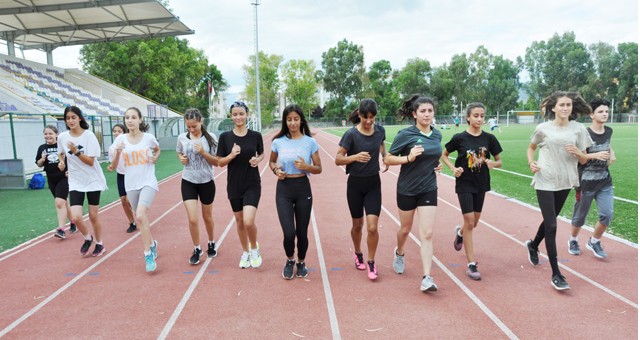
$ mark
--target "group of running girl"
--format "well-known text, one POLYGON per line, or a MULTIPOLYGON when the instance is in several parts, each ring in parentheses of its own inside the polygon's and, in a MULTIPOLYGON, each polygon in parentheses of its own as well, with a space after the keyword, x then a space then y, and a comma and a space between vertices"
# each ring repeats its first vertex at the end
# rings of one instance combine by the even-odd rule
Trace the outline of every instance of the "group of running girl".
MULTIPOLYGON (((378 224, 382 201, 380 170, 382 161, 383 173, 396 164, 401 166, 397 183, 396 196, 400 222, 392 266, 395 273, 402 274, 405 269, 405 245, 417 213, 423 275, 420 290, 427 292, 439 289, 431 275, 433 256, 433 236, 438 198, 436 177, 442 168, 440 160, 451 170, 456 181, 455 189, 462 214, 462 223, 455 227, 454 250, 464 249, 467 261, 466 273, 473 281, 482 279, 474 253, 473 235, 481 216, 486 192, 490 190, 490 170, 502 166, 500 143, 494 135, 483 130, 486 110, 482 103, 470 103, 466 110, 467 129, 454 135, 442 148, 442 135, 434 126, 436 103, 428 97, 414 94, 398 110, 399 116, 415 123, 399 131, 387 153, 385 145, 385 129, 375 123, 377 104, 373 99, 363 99, 349 117, 354 126, 346 131, 339 143, 335 164, 345 167, 348 175, 346 196, 352 220, 350 232, 354 251, 353 258, 356 269, 366 271, 369 280, 377 280, 378 274, 375 259, 379 239, 378 224), (361 246, 365 222, 367 251, 366 260, 361 246), (458 153, 453 163, 448 157, 453 153, 458 153)), ((261 178, 258 168, 265 152, 261 133, 248 129, 249 108, 238 100, 229 107, 234 129, 221 133, 219 140, 207 131, 202 114, 196 109, 188 109, 184 115, 186 131, 178 136, 176 153, 183 166, 181 192, 193 246, 189 264, 198 265, 203 254, 199 231, 198 201, 207 234, 207 257, 217 256, 212 209, 216 191, 214 166, 227 167, 227 195, 234 215, 241 248, 239 268, 259 268, 263 262, 257 237, 256 214, 261 195, 261 178)), ((571 188, 580 186, 577 163, 593 167, 594 161, 605 162, 604 170, 616 159, 609 145, 611 132, 598 149, 588 150, 597 136, 575 121, 578 115, 591 113, 592 109, 578 94, 557 91, 542 102, 546 121, 535 129, 527 154, 543 218, 536 237, 526 243, 529 260, 534 266, 538 264, 538 245, 545 239, 552 271, 552 285, 559 290, 570 288, 558 268, 555 241, 556 219, 571 188), (540 148, 538 160, 534 159, 536 148, 540 148)), ((84 238, 80 253, 85 256, 95 241, 92 257, 105 253, 98 213, 100 193, 107 189, 105 178, 96 159, 100 154, 100 146, 79 108, 71 106, 64 110, 64 119, 68 130, 57 136, 56 127, 46 126, 44 133, 46 143, 37 150, 36 163, 47 171, 50 189, 55 198, 59 226, 54 236, 65 238, 65 219, 69 217, 72 233, 77 225, 84 238), (89 204, 89 218, 93 227, 92 233, 81 219, 85 195, 89 204)), ((278 180, 275 199, 286 258, 282 278, 307 277, 308 230, 313 201, 309 175, 322 173, 318 142, 313 138, 302 108, 294 104, 284 108, 281 128, 273 137, 268 165, 278 180)), ((158 243, 151 234, 148 211, 158 191, 155 164, 161 152, 157 138, 146 132, 148 127, 137 107, 125 110, 124 123, 113 126, 114 143, 109 150, 109 171, 117 170, 118 188, 125 214, 129 222, 128 232, 140 230, 147 272, 155 271, 158 243)), ((576 254, 578 224, 582 224, 595 193, 587 192, 589 200, 580 205, 569 244, 571 253, 576 254)), ((587 246, 596 256, 605 257, 599 238, 611 219, 612 208, 587 246)), ((600 124, 592 129, 606 131, 600 124)), ((598 114, 598 122, 607 115, 598 114)))

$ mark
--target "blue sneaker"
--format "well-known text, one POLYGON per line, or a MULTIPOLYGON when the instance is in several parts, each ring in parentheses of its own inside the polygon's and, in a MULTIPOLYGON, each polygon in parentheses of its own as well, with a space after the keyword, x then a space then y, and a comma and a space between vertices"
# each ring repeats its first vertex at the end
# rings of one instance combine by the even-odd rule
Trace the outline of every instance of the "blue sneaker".
POLYGON ((157 240, 153 240, 153 244, 150 248, 150 250, 154 260, 157 259, 157 243, 158 245, 157 240))
POLYGON ((157 266, 156 262, 153 256, 153 253, 148 254, 150 255, 146 255, 144 256, 146 264, 146 271, 149 272, 155 271, 155 270, 157 266))

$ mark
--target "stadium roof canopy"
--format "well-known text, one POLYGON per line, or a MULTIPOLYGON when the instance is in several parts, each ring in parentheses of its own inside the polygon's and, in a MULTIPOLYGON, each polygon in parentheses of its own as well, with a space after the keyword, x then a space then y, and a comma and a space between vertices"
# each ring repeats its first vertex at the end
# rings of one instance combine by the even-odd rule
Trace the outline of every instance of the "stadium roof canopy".
POLYGON ((0 5, 0 39, 7 41, 9 55, 15 56, 14 44, 25 50, 38 49, 47 52, 48 64, 52 49, 63 46, 80 45, 103 42, 112 42, 148 38, 194 34, 195 32, 182 23, 176 16, 156 0, 1 0, 0 5))

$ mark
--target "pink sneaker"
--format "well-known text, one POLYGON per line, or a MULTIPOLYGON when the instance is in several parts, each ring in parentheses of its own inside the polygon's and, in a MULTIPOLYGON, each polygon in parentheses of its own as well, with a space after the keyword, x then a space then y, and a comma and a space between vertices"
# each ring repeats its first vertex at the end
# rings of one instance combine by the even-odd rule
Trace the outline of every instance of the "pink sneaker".
POLYGON ((377 273, 377 269, 374 261, 367 261, 368 273, 368 277, 370 280, 374 280, 377 279, 378 275, 377 273))
POLYGON ((363 254, 361 254, 355 253, 354 257, 355 263, 355 267, 359 270, 365 270, 366 268, 366 266, 363 259, 363 254))

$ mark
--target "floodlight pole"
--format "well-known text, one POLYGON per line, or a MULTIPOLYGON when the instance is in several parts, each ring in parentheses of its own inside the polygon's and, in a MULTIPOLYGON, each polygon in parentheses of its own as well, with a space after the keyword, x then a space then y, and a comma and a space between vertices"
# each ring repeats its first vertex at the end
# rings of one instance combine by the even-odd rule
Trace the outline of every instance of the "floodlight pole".
POLYGON ((256 109, 257 113, 258 125, 257 130, 262 132, 261 115, 260 92, 259 66, 259 59, 258 36, 258 6, 260 5, 259 0, 254 0, 251 5, 255 6, 255 67, 256 89, 256 109))

